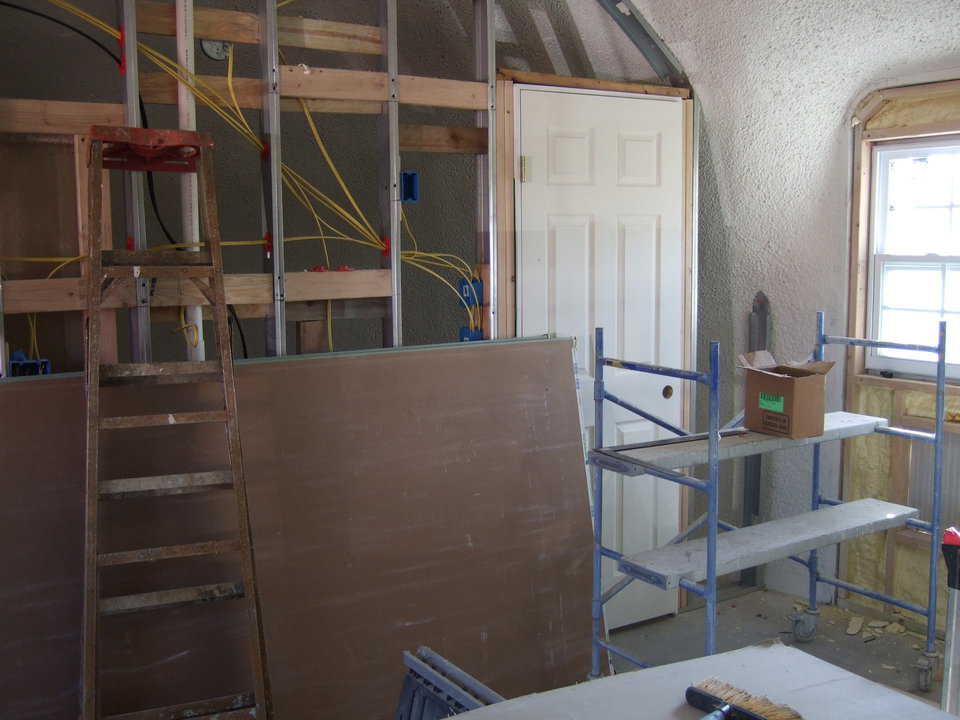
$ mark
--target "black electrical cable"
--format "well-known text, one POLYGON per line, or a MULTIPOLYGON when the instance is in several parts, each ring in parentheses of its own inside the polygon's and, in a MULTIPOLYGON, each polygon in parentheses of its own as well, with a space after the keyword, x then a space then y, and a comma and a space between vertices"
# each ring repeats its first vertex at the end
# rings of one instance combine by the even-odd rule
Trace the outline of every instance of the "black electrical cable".
MULTIPOLYGON (((121 58, 95 37, 76 27, 45 13, 1 0, 0 5, 39 17, 61 26, 88 40, 99 48, 109 56, 119 65, 121 62, 121 58)), ((164 222, 160 213, 155 188, 153 173, 147 171, 147 181, 148 193, 154 214, 165 237, 170 244, 177 244, 164 222)), ((248 359, 248 350, 244 332, 234 306, 228 304, 228 308, 236 326, 241 342, 243 357, 248 359)), ((142 96, 138 98, 143 127, 148 128, 149 124, 144 102, 142 96)))
MULTIPOLYGON (((173 245, 177 244, 164 222, 159 210, 155 187, 153 172, 147 171, 146 175, 148 195, 150 199, 154 214, 162 231, 168 242, 173 245)), ((245 359, 249 357, 245 335, 234 305, 228 303, 227 307, 230 313, 234 325, 237 329, 241 343, 242 353, 245 359)), ((144 102, 141 96, 139 102, 143 128, 149 128, 149 123, 144 102)))
POLYGON ((85 38, 105 52, 119 64, 121 58, 117 55, 105 45, 94 37, 80 29, 45 13, 1 0, 0 5, 40 17, 61 26, 85 38))

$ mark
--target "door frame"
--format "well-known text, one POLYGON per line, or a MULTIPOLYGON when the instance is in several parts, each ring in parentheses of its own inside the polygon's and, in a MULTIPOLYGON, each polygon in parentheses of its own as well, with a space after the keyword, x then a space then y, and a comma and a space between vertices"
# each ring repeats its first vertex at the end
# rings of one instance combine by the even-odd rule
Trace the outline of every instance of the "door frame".
MULTIPOLYGON (((519 172, 519 156, 514 152, 519 143, 520 120, 516 100, 521 87, 540 86, 545 90, 618 96, 650 96, 675 99, 682 103, 683 129, 683 240, 684 244, 683 297, 683 366, 689 370, 697 367, 697 307, 698 269, 697 251, 698 163, 698 126, 695 102, 689 89, 643 84, 623 83, 499 69, 496 83, 497 141, 497 240, 498 338, 515 337, 517 320, 517 279, 516 236, 518 231, 516 210, 519 172)), ((682 411, 682 426, 691 429, 695 416, 695 389, 683 382, 682 411)), ((692 500, 690 487, 681 489, 679 526, 683 531, 688 527, 689 511, 692 500)), ((685 592, 680 593, 680 606, 684 606, 685 592)))

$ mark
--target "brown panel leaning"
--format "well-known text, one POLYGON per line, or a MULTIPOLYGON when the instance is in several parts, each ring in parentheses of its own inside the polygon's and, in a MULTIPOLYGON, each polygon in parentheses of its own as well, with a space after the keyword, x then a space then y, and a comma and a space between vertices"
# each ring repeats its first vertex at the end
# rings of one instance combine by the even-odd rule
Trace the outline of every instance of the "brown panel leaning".
MULTIPOLYGON (((457 346, 250 363, 236 367, 239 417, 272 694, 278 717, 390 717, 396 702, 403 672, 400 650, 427 644, 508 697, 579 682, 588 671, 590 642, 590 523, 569 340, 457 346)), ((0 384, 0 417, 20 419, 4 424, 5 442, 0 444, 0 542, 20 551, 0 569, 12 653, 0 655, 0 692, 6 717, 77 718, 82 579, 82 395, 79 377, 16 381, 0 384)), ((103 504, 104 554, 226 538, 235 526, 235 508, 225 492, 164 498, 169 510, 158 514, 152 492, 170 493, 182 485, 185 452, 205 483, 224 482, 214 471, 225 462, 222 425, 145 428, 137 444, 105 436, 103 477, 143 477, 136 487, 105 487, 146 495, 103 504)), ((138 627, 135 613, 107 617, 101 662, 105 692, 126 689, 122 704, 163 697, 151 678, 151 664, 163 660, 164 674, 189 696, 208 697, 244 692, 249 672, 245 656, 245 618, 239 603, 167 608, 164 623, 138 627), (210 648, 231 648, 226 657, 210 648)), ((138 394, 105 394, 104 414, 119 415, 199 410, 221 395, 217 384, 145 386, 138 394)), ((173 559, 141 565, 156 589, 232 580, 222 557, 173 559)), ((141 578, 119 577, 137 566, 103 568, 104 592, 117 597, 141 592, 141 578)))

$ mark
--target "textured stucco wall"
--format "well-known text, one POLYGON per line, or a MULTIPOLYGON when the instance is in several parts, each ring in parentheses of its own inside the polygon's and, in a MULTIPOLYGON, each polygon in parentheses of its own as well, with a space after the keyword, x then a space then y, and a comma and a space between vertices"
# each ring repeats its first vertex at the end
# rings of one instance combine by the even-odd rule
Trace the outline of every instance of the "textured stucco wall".
MULTIPOLYGON (((928 0, 906 3, 890 0, 729 0, 723 3, 640 0, 636 3, 678 57, 689 76, 702 107, 699 324, 701 358, 709 338, 723 342, 726 378, 733 378, 732 358, 746 346, 746 315, 755 292, 762 289, 770 299, 773 318, 772 350, 784 359, 800 358, 811 350, 816 310, 826 310, 828 332, 845 334, 850 111, 861 95, 874 88, 960 76, 960 4, 952 0, 928 0)), ((769 457, 762 509, 769 518, 801 512, 809 502, 809 451, 796 451, 769 457)), ((804 570, 788 561, 770 566, 766 576, 769 586, 803 594, 804 570)), ((835 493, 838 475, 838 447, 825 452, 825 491, 835 493)), ((841 407, 841 367, 830 375, 831 410, 841 407)), ((743 390, 739 376, 724 400, 730 411, 743 390)), ((827 359, 840 359, 839 353, 831 352, 827 359)))

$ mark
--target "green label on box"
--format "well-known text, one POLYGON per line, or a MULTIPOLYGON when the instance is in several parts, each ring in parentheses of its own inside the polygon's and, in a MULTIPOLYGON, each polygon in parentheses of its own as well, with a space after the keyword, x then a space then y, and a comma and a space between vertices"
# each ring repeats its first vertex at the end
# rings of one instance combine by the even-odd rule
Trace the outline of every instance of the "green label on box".
POLYGON ((762 409, 782 413, 784 410, 784 397, 785 396, 761 392, 759 395, 759 408, 762 409))

